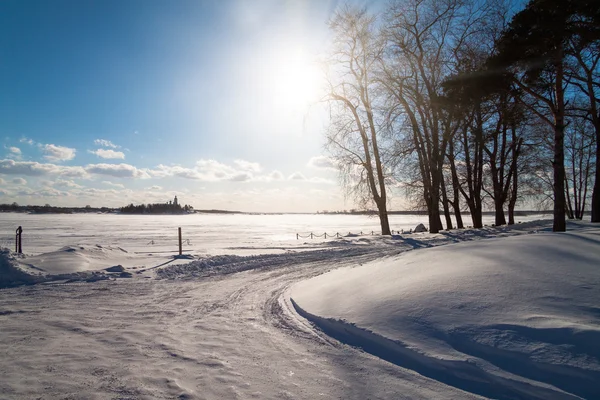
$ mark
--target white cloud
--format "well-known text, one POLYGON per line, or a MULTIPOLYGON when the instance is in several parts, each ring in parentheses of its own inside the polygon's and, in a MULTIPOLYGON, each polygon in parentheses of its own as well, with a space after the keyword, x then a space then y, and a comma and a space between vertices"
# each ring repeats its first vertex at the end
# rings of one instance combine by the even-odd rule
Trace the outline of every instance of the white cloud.
POLYGON ((62 177, 79 178, 88 178, 89 176, 84 168, 80 166, 65 167, 59 166, 54 166, 59 168, 59 175, 64 176, 62 177))
POLYGON ((120 178, 140 178, 145 179, 150 177, 148 173, 145 170, 139 169, 134 166, 127 164, 122 163, 120 164, 91 164, 86 166, 85 169, 86 172, 99 175, 106 175, 115 177, 120 178))
POLYGON ((72 160, 75 156, 76 151, 75 149, 62 146, 58 146, 53 144, 47 144, 41 146, 44 152, 44 156, 47 160, 55 162, 72 160))
POLYGON ((22 158, 22 152, 20 148, 11 146, 4 146, 8 151, 8 153, 6 157, 12 159, 17 160, 21 160, 22 158))
POLYGON ((320 177, 314 177, 308 178, 300 172, 295 172, 288 177, 288 180, 297 181, 304 181, 313 183, 324 184, 333 184, 334 182, 328 179, 320 177))
POLYGON ((282 180, 284 179, 284 175, 279 171, 275 170, 276 171, 272 171, 268 176, 269 179, 272 180, 277 181, 282 180))
POLYGON ((88 150, 89 153, 97 155, 99 157, 106 159, 124 159, 125 157, 124 153, 119 151, 117 151, 110 149, 98 149, 94 151, 88 150))
MULTIPOLYGON (((284 175, 279 171, 275 170, 265 175, 257 175, 256 173, 262 169, 258 163, 254 163, 242 160, 235 160, 233 165, 228 165, 211 159, 207 160, 198 160, 194 168, 189 168, 178 165, 167 166, 162 164, 152 169, 147 171, 151 176, 156 178, 177 177, 194 180, 209 182, 229 181, 240 182, 269 182, 285 180, 284 175)), ((319 177, 306 178, 301 172, 295 172, 286 179, 294 181, 305 181, 315 183, 323 183, 330 184, 335 183, 328 179, 319 177)))
POLYGON ((57 175, 75 178, 75 177, 82 178, 87 177, 87 173, 82 167, 76 166, 61 166, 52 164, 24 161, 18 161, 7 159, 3 160, 0 160, 0 173, 10 175, 38 176, 49 175, 57 175))
POLYGON ((118 191, 114 189, 104 189, 90 188, 86 188, 82 190, 80 190, 75 192, 75 195, 80 196, 93 197, 95 198, 100 197, 105 198, 107 195, 112 196, 118 195, 122 194, 118 191))
POLYGON ((208 181, 228 180, 239 172, 234 167, 218 162, 214 160, 199 160, 196 164, 196 168, 201 175, 208 181))
POLYGON ((260 172, 262 168, 261 168, 260 164, 239 159, 238 160, 234 160, 234 163, 241 169, 245 171, 255 172, 256 173, 260 172))
POLYGON ((336 169, 336 164, 331 158, 323 156, 315 156, 317 157, 312 157, 307 164, 310 167, 321 169, 336 169))
POLYGON ((82 188, 84 187, 76 183, 72 180, 68 180, 58 179, 53 183, 54 186, 68 188, 82 188))
POLYGON ((0 185, 4 185, 6 182, 4 179, 0 178, 0 185))
POLYGON ((163 189, 162 187, 157 185, 153 185, 153 186, 146 188, 146 190, 157 191, 162 191, 163 189))
POLYGON ((288 180, 300 180, 305 181, 306 179, 306 178, 303 174, 299 172, 296 172, 294 173, 288 177, 288 180))
POLYGON ((29 139, 25 137, 23 137, 18 141, 21 143, 25 143, 30 145, 34 145, 36 143, 31 139, 29 139))
POLYGON ((125 187, 123 184, 110 182, 111 181, 102 181, 103 184, 114 187, 122 189, 126 188, 125 187))
POLYGON ((26 185, 27 183, 27 181, 23 178, 14 178, 12 181, 12 183, 19 185, 26 185))
POLYGON ((57 190, 57 189, 50 188, 46 188, 46 189, 35 191, 31 194, 32 196, 41 197, 68 197, 72 195, 69 192, 57 190))
POLYGON ((237 173, 229 178, 228 180, 232 181, 241 182, 251 181, 253 179, 253 175, 251 173, 247 172, 239 172, 241 173, 237 173))
POLYGON ((12 154, 20 156, 22 153, 20 149, 16 147, 8 147, 9 152, 13 153, 12 154))
POLYGON ((189 168, 178 165, 167 166, 161 164, 149 172, 152 176, 160 178, 169 177, 178 177, 188 179, 211 182, 224 181, 230 181, 243 182, 257 180, 261 180, 254 175, 261 169, 260 164, 241 160, 234 160, 234 167, 211 159, 207 160, 202 159, 197 162, 194 168, 189 168))
POLYGON ((94 144, 98 146, 107 147, 115 149, 121 147, 117 145, 108 140, 102 139, 96 139, 95 141, 94 139, 94 144))
POLYGON ((324 184, 335 184, 335 182, 329 179, 324 178, 320 177, 312 177, 307 180, 313 183, 324 184))
POLYGON ((159 178, 172 177, 179 177, 189 179, 201 180, 202 176, 194 169, 187 168, 176 165, 174 166, 166 166, 161 164, 149 171, 151 176, 159 178))

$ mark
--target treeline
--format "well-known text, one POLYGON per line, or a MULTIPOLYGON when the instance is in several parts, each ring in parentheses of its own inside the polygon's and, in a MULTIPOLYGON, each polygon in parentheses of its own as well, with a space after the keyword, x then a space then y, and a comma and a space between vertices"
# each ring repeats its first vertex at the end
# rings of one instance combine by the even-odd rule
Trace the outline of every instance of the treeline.
POLYGON ((182 214, 194 211, 193 210, 193 207, 186 204, 182 208, 182 206, 178 204, 168 203, 156 203, 154 204, 142 204, 138 205, 130 204, 124 207, 120 208, 120 213, 131 214, 182 214))
POLYGON ((88 205, 84 207, 60 207, 47 204, 43 206, 33 205, 28 205, 22 206, 15 202, 11 204, 0 204, 0 212, 19 212, 42 213, 53 213, 62 214, 100 212, 114 212, 115 208, 101 207, 92 207, 88 205))
POLYGON ((600 12, 597 0, 532 0, 521 10, 514 9, 522 2, 494 0, 398 0, 389 2, 382 15, 374 15, 362 9, 347 7, 336 13, 329 24, 333 34, 333 48, 328 63, 328 90, 326 98, 330 107, 330 124, 327 136, 329 149, 341 172, 344 188, 360 202, 362 208, 377 207, 383 235, 391 233, 387 217, 388 191, 401 189, 412 201, 414 208, 427 210, 431 233, 447 228, 463 227, 462 212, 468 210, 475 227, 482 226, 483 209, 494 209, 496 225, 513 224, 516 206, 525 200, 538 202, 540 210, 553 205, 555 231, 566 230, 566 218, 582 218, 591 204, 591 221, 600 222, 600 12))

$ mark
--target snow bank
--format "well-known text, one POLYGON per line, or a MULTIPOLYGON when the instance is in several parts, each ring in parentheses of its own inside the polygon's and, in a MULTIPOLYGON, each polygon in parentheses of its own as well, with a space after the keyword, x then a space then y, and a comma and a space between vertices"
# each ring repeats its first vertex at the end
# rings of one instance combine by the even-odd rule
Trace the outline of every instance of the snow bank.
POLYGON ((58 250, 34 256, 25 256, 20 259, 20 263, 25 267, 33 267, 37 270, 49 275, 63 274, 98 270, 124 263, 129 258, 126 250, 118 247, 103 246, 99 245, 91 246, 69 245, 58 250))
POLYGON ((7 249, 0 250, 0 288, 4 288, 37 283, 55 281, 81 281, 92 282, 100 280, 133 277, 131 272, 150 265, 163 265, 173 261, 179 257, 132 254, 119 247, 101 246, 78 246, 66 246, 58 250, 37 255, 17 254, 7 249))
POLYGON ((28 284, 32 284, 41 281, 37 276, 22 271, 18 266, 18 262, 14 254, 6 249, 0 249, 0 288, 3 288, 28 284))
POLYGON ((291 297, 298 312, 332 336, 396 364, 447 384, 483 396, 497 398, 600 398, 600 229, 578 224, 575 231, 559 234, 547 233, 463 243, 405 253, 353 268, 342 268, 295 285, 291 291, 291 297))
POLYGON ((172 265, 157 269, 156 274, 158 278, 165 279, 191 279, 216 275, 223 275, 257 269, 269 269, 289 266, 313 262, 319 262, 346 257, 354 257, 372 252, 373 249, 365 246, 338 249, 320 250, 297 252, 290 252, 283 254, 268 254, 247 256, 229 255, 221 255, 204 258, 190 262, 186 264, 172 265))

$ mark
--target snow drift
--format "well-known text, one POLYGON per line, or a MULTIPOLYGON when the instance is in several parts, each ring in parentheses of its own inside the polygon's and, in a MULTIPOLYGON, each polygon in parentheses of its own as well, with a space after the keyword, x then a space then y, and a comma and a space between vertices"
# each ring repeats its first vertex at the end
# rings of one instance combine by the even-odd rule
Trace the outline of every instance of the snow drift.
POLYGON ((428 377, 469 392, 492 398, 599 398, 600 392, 600 229, 581 226, 576 231, 560 234, 548 233, 464 243, 410 252, 353 268, 342 268, 297 284, 291 289, 291 297, 298 312, 334 338, 428 377))

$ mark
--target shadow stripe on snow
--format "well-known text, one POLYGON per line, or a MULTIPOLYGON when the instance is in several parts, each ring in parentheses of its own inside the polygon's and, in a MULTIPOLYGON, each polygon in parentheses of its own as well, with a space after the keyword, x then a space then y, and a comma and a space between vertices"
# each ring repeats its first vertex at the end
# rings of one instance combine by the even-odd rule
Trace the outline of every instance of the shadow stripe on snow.
POLYGON ((401 342, 394 341, 375 333, 346 322, 334 319, 319 317, 304 310, 291 298, 289 299, 299 315, 310 321, 326 334, 342 343, 359 348, 368 353, 401 367, 415 371, 421 375, 467 392, 490 398, 503 399, 579 399, 579 397, 544 384, 540 386, 523 381, 510 379, 489 373, 477 366, 474 362, 464 361, 446 360, 428 356, 409 348, 401 342))

